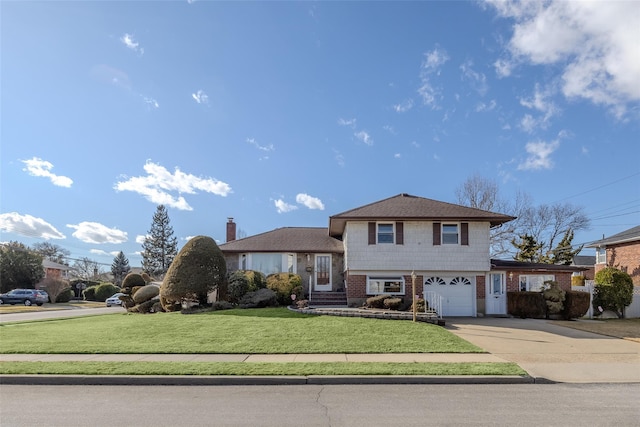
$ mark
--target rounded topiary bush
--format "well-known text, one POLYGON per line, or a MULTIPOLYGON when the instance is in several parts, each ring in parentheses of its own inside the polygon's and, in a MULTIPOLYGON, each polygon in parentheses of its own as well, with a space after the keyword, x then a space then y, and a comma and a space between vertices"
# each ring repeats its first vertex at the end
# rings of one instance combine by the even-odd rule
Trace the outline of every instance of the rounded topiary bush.
POLYGON ((84 300, 93 301, 95 300, 95 293, 97 286, 98 285, 94 286, 91 286, 86 288, 82 291, 82 295, 84 299, 84 300))
POLYGON ((70 301, 75 295, 75 294, 72 288, 67 288, 57 295, 55 303, 66 303, 70 301))
POLYGON ((224 298, 226 294, 226 262, 222 253, 218 246, 212 238, 205 236, 198 236, 189 240, 176 256, 167 272, 160 288, 160 297, 163 307, 166 311, 174 311, 179 309, 185 301, 195 301, 202 305, 206 305, 208 294, 217 289, 219 297, 224 298))
POLYGON ((111 283, 103 283, 95 288, 95 292, 94 299, 97 301, 104 301, 111 296, 116 293, 121 289, 111 283))
POLYGON ((596 284, 594 290, 593 302, 594 312, 598 314, 602 311, 609 310, 614 311, 620 319, 624 317, 625 307, 631 304, 633 299, 633 282, 631 276, 627 273, 613 267, 606 267, 596 273, 595 278, 596 284))
POLYGON ((276 294, 278 303, 282 305, 287 305, 291 304, 292 300, 291 296, 294 294, 297 296, 301 295, 303 290, 301 276, 291 273, 276 273, 268 276, 266 280, 267 288, 273 290, 276 294))
POLYGON ((139 287, 137 291, 132 295, 133 299, 136 304, 140 304, 150 300, 158 296, 160 291, 160 289, 158 286, 150 285, 149 286, 139 287))
POLYGON ((134 287, 141 287, 146 285, 147 283, 142 275, 138 273, 129 273, 124 277, 122 284, 122 289, 125 290, 125 293, 130 293, 134 287))
POLYGON ((228 300, 232 303, 237 304, 246 293, 249 292, 249 281, 246 276, 244 271, 237 270, 239 271, 235 271, 228 276, 228 300))

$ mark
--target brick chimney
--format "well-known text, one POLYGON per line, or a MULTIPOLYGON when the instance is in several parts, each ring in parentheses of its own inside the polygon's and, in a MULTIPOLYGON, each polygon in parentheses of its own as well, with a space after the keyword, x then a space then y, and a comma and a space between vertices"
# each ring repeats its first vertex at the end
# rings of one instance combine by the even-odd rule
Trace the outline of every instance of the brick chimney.
POLYGON ((236 240, 236 223, 234 223, 233 218, 229 216, 226 226, 226 242, 228 242, 236 240))

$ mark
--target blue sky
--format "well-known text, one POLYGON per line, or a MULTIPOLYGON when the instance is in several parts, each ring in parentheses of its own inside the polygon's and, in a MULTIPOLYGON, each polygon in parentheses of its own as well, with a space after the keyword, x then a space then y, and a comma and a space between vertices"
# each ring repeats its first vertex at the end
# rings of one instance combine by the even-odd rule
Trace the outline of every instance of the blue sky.
POLYGON ((140 238, 149 230, 157 204, 165 204, 181 247, 190 236, 206 235, 224 243, 226 218, 232 216, 243 234, 251 235, 285 226, 327 226, 329 216, 403 192, 454 203, 456 189, 474 173, 498 182, 503 197, 526 191, 535 205, 564 202, 582 205, 593 223, 590 230, 577 233, 573 243, 586 243, 640 224, 640 2, 632 2, 237 2, 1 2, 1 77, 0 240, 30 244, 47 241, 69 250, 74 258, 87 257, 110 266, 116 252, 123 251, 133 266, 140 266, 140 238))

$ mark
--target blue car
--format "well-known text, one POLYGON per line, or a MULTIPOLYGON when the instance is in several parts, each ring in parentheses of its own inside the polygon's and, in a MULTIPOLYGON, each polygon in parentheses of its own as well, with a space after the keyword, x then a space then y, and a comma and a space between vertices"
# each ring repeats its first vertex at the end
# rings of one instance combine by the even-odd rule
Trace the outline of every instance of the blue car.
POLYGON ((48 295, 44 292, 33 289, 15 289, 0 295, 0 305, 5 304, 23 304, 26 306, 30 306, 34 304, 41 306, 46 302, 48 302, 48 295))

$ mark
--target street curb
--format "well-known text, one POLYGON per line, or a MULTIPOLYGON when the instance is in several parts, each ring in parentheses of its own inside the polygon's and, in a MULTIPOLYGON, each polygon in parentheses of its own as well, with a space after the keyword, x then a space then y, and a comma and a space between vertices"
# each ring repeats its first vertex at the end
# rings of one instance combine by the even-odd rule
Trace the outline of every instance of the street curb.
POLYGON ((536 378, 528 376, 381 376, 180 376, 137 376, 115 375, 111 376, 95 375, 0 375, 0 385, 129 385, 152 386, 166 385, 181 386, 262 385, 338 385, 377 384, 501 384, 550 384, 555 382, 542 378, 536 378))

